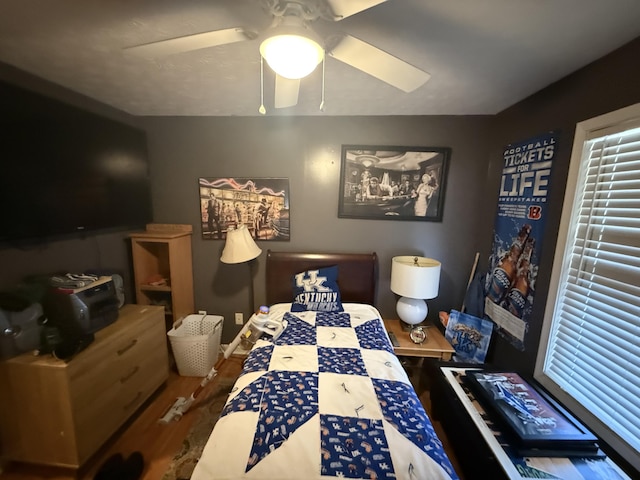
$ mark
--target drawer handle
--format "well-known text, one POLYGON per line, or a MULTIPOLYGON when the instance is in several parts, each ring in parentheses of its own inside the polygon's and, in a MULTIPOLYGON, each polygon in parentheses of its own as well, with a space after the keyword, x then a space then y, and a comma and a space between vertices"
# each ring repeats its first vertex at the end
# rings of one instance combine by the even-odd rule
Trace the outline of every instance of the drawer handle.
POLYGON ((117 354, 120 355, 124 354, 124 353, 137 344, 137 339, 133 339, 131 343, 125 347, 117 351, 117 354))
POLYGON ((132 376, 136 374, 140 367, 139 366, 135 366, 130 373, 120 379, 121 383, 124 383, 129 380, 132 376))
POLYGON ((138 401, 139 398, 141 397, 142 393, 140 390, 136 395, 131 401, 124 405, 123 409, 126 410, 127 410, 138 401))

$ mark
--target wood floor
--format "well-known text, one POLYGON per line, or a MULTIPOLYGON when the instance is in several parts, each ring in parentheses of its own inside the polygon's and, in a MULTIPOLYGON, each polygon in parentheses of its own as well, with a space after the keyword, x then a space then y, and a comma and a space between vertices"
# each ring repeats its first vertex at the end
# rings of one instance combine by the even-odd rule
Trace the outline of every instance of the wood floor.
MULTIPOLYGON (((102 449, 79 471, 49 467, 34 466, 23 464, 12 463, 5 465, 0 476, 0 480, 36 480, 40 479, 59 480, 91 480, 102 463, 114 453, 121 453, 125 458, 135 451, 141 452, 145 460, 145 468, 142 480, 160 480, 167 469, 173 457, 180 449, 183 440, 188 433, 197 415, 197 404, 178 421, 167 425, 158 424, 158 420, 178 397, 187 397, 195 390, 202 379, 195 377, 182 377, 172 371, 169 380, 140 410, 128 423, 124 425, 102 449)), ((220 369, 218 377, 233 377, 239 374, 244 356, 232 356, 220 369)), ((446 437, 438 422, 434 422, 434 428, 442 440, 456 470, 460 472, 455 457, 448 446, 446 437)), ((420 387, 417 391, 426 410, 430 414, 429 391, 420 387)), ((206 401, 209 392, 216 388, 217 384, 215 378, 196 400, 202 402, 206 401)))

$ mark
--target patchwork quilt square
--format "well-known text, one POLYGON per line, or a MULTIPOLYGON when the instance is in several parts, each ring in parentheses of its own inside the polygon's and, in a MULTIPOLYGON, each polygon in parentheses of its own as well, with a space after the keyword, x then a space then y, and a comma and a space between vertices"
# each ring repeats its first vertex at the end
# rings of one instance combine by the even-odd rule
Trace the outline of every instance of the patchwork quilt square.
POLYGON ((367 375, 366 369, 359 350, 354 348, 335 348, 318 346, 318 367, 320 372, 338 373, 352 375, 367 375))
POLYGON ((370 378, 366 376, 343 375, 334 373, 319 373, 319 408, 321 413, 361 418, 379 419, 383 418, 376 396, 374 387, 370 378))
POLYGON ((306 320, 291 314, 285 314, 282 320, 287 322, 287 326, 278 338, 274 342, 275 345, 316 345, 316 330, 315 325, 306 320))
POLYGON ((350 328, 341 327, 317 326, 317 345, 319 346, 331 348, 345 348, 360 349, 360 345, 359 340, 354 330, 350 328))
POLYGON ((384 350, 392 353, 394 352, 393 347, 387 336, 383 326, 379 320, 370 320, 354 328, 359 341, 360 346, 364 349, 377 350, 384 350))
POLYGON ((316 326, 341 327, 351 327, 350 315, 346 313, 335 313, 317 312, 316 317, 316 326))
POLYGON ((318 372, 318 362, 317 347, 314 345, 278 345, 273 348, 268 365, 270 370, 283 371, 297 371, 318 372))
POLYGON ((376 420, 320 414, 321 430, 321 474, 345 478, 396 478, 391 459, 389 447, 381 421, 376 420))

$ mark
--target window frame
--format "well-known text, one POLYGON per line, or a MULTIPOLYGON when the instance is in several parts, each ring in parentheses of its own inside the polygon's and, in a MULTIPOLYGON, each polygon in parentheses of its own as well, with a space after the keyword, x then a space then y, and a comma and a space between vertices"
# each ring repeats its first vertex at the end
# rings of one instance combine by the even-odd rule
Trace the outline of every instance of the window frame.
POLYGON ((582 160, 585 148, 590 140, 611 133, 637 127, 640 122, 640 103, 577 123, 566 184, 565 196, 559 228, 546 305, 534 373, 534 378, 622 457, 636 469, 640 470, 640 453, 615 434, 600 420, 570 395, 544 372, 545 362, 560 290, 560 283, 564 268, 568 249, 572 243, 568 243, 574 236, 571 223, 574 209, 580 200, 581 192, 578 188, 578 181, 585 178, 581 175, 582 160))

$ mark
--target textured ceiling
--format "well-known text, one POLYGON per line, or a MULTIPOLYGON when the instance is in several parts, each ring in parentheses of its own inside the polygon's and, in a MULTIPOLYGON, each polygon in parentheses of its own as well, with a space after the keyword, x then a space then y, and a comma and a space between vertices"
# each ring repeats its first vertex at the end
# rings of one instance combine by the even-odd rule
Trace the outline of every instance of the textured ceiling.
MULTIPOLYGON (((298 105, 287 109, 273 109, 273 75, 265 71, 265 103, 268 115, 442 115, 495 114, 640 35, 640 0, 391 0, 338 22, 316 21, 312 28, 324 38, 338 32, 348 33, 390 53, 432 74, 429 82, 407 94, 331 57, 325 63, 325 110, 320 112, 322 67, 302 81, 298 105)), ((271 20, 256 0, 0 0, 0 61, 134 115, 178 115, 257 116, 260 103, 260 65, 257 40, 198 50, 154 59, 144 59, 124 52, 126 47, 189 34, 240 26, 262 32, 271 20)))

